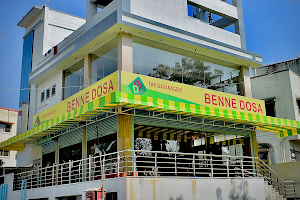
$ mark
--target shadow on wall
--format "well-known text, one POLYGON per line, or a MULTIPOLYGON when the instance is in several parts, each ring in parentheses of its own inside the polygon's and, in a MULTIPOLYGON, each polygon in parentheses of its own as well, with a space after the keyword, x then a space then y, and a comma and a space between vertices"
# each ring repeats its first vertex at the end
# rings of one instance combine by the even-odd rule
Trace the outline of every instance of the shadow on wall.
MULTIPOLYGON (((255 198, 250 198, 250 196, 248 192, 248 182, 243 180, 242 179, 238 185, 237 182, 238 181, 231 180, 231 189, 229 194, 229 198, 225 198, 225 199, 236 200, 255 200, 255 198)), ((216 191, 217 200, 223 200, 222 197, 222 190, 219 186, 216 191)))
POLYGON ((182 199, 184 198, 180 197, 176 199, 173 199, 171 196, 170 200, 184 200, 182 199))

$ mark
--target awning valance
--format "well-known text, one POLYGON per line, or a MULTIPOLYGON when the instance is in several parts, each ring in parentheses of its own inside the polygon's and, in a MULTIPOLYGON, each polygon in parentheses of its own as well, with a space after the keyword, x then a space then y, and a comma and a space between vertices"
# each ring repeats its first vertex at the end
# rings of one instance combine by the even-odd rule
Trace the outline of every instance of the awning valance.
POLYGON ((48 121, 27 131, 13 137, 1 143, 0 144, 0 149, 15 150, 23 150, 25 143, 68 126, 76 122, 81 121, 98 114, 112 109, 118 106, 127 107, 133 107, 139 109, 170 113, 185 115, 189 115, 219 120, 229 121, 254 125, 258 130, 273 132, 277 134, 277 137, 283 137, 300 134, 300 121, 278 118, 248 113, 217 108, 213 108, 206 106, 179 102, 146 96, 135 95, 122 92, 114 92, 101 98, 94 100, 58 117, 48 121))

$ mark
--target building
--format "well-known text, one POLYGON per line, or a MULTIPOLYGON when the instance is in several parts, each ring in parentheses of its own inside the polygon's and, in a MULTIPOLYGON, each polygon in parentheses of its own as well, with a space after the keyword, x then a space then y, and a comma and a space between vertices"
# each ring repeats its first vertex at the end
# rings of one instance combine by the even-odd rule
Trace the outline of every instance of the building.
MULTIPOLYGON (((299 87, 300 81, 300 64, 299 66, 300 58, 295 59, 260 67, 254 70, 254 77, 251 78, 252 88, 252 93, 254 98, 265 100, 267 115, 287 119, 292 119, 300 122, 300 91, 299 87)), ((277 173, 282 174, 283 178, 287 178, 295 181, 296 187, 296 192, 300 190, 300 178, 291 174, 285 174, 286 170, 291 171, 299 169, 300 153, 300 139, 299 135, 294 135, 286 133, 283 137, 278 138, 268 132, 257 132, 257 141, 259 146, 258 150, 261 158, 267 161, 274 170, 275 168, 277 173)))
POLYGON ((293 182, 285 182, 275 174, 268 174, 269 167, 259 159, 256 142, 256 130, 269 130, 280 136, 285 131, 299 134, 300 124, 293 120, 287 120, 266 116, 264 101, 252 98, 249 67, 256 68, 262 65, 262 56, 246 50, 242 5, 241 0, 225 1, 175 0, 171 3, 166 0, 121 0, 95 1, 87 0, 87 17, 86 22, 76 17, 54 11, 55 16, 49 17, 51 9, 47 7, 42 8, 35 6, 19 23, 26 31, 25 36, 33 34, 33 38, 45 38, 45 35, 56 36, 57 32, 52 29, 53 18, 62 24, 53 26, 62 30, 70 23, 79 25, 69 35, 43 48, 44 42, 34 42, 32 57, 31 72, 27 81, 31 88, 29 98, 28 119, 21 119, 29 128, 13 138, 0 143, 0 149, 9 149, 18 150, 17 165, 21 167, 31 165, 32 169, 6 174, 7 194, 9 199, 17 199, 25 195, 30 199, 84 199, 86 189, 101 187, 101 177, 105 178, 104 183, 108 199, 230 199, 240 196, 259 199, 271 198, 294 197, 287 191, 294 190, 293 182), (104 154, 100 161, 99 150, 104 154), (41 26, 42 32, 37 31, 41 26))
MULTIPOLYGON (((2 142, 16 135, 18 111, 12 109, 0 107, 0 141, 2 142)), ((0 159, 4 162, 2 166, 5 167, 15 167, 16 165, 16 151, 2 150, 0 152, 0 159)))
MULTIPOLYGON (((35 96, 35 86, 29 83, 29 77, 30 73, 36 70, 41 61, 45 62, 47 59, 47 55, 53 55, 54 51, 53 47, 59 43, 85 23, 85 19, 58 11, 51 9, 46 6, 42 8, 38 6, 34 6, 27 14, 17 25, 21 27, 25 28, 25 32, 23 46, 23 52, 21 74, 19 107, 20 113, 18 120, 18 134, 19 134, 31 128, 31 124, 30 117, 34 111, 30 111, 30 107, 35 107, 35 98, 31 98, 31 95, 35 96), (31 90, 26 90, 26 88, 31 88, 31 90)), ((51 101, 55 104, 61 100, 56 96, 57 100, 51 101)), ((51 92, 55 91, 55 87, 54 85, 50 87, 51 92)), ((49 90, 48 95, 52 97, 49 90)))
MULTIPOLYGON (((17 127, 16 125, 17 121, 18 111, 12 109, 4 108, 0 107, 0 142, 2 142, 16 135, 16 131, 17 127)), ((4 174, 2 168, 6 168, 15 167, 16 165, 16 157, 17 151, 0 149, 0 163, 1 161, 0 168, 0 184, 4 184, 4 174)))

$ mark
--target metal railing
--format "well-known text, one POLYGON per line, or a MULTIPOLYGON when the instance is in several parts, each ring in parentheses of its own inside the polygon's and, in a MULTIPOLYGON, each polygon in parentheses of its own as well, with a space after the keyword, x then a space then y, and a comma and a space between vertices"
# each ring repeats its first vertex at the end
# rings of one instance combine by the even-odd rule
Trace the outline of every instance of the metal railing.
MULTIPOLYGON (((173 176, 205 178, 238 178, 261 177, 271 185, 284 197, 295 197, 295 189, 293 181, 283 181, 270 167, 257 157, 200 154, 154 151, 128 150, 107 154, 101 156, 103 171, 106 178, 125 177, 123 176, 142 177, 148 176, 155 177, 164 177, 173 176)), ((99 156, 91 157, 79 160, 37 169, 16 174, 14 184, 15 191, 21 189, 22 180, 27 180, 27 189, 57 185, 97 180, 101 180, 100 160, 99 156)))

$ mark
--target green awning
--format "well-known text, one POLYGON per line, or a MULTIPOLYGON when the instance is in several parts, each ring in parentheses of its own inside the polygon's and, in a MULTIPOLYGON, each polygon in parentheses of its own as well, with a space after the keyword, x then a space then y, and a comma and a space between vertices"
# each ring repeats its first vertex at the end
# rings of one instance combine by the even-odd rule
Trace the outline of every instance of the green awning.
POLYGON ((276 133, 278 137, 283 137, 300 134, 300 122, 298 121, 272 117, 254 114, 228 110, 193 104, 178 102, 145 96, 130 94, 122 92, 114 92, 103 97, 83 105, 61 116, 46 122, 29 130, 0 143, 0 149, 15 150, 23 151, 26 143, 36 139, 60 129, 64 128, 76 122, 86 119, 103 112, 106 112, 118 106, 127 107, 133 107, 139 109, 156 111, 184 115, 228 121, 254 125, 258 129, 264 131, 268 131, 276 133))

